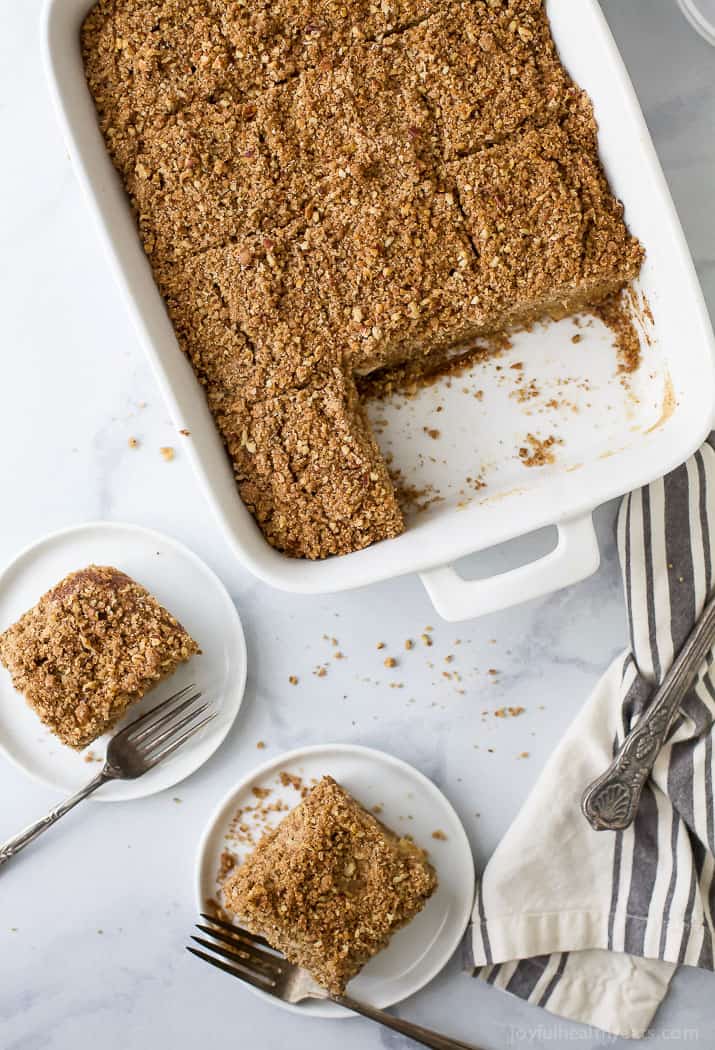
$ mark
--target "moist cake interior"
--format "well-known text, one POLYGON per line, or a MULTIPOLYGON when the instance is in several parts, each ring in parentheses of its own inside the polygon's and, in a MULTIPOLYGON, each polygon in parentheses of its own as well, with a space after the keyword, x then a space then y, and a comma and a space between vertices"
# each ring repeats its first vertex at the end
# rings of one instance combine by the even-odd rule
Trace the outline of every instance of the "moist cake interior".
POLYGON ((644 258, 600 167, 593 107, 559 62, 542 0, 266 0, 246 5, 228 0, 99 0, 81 28, 85 68, 104 138, 134 207, 141 238, 180 342, 196 372, 231 459, 240 493, 269 543, 290 556, 313 558, 344 554, 398 534, 405 528, 392 483, 357 396, 355 375, 467 345, 477 337, 551 317, 558 318, 597 303, 636 276, 644 258))

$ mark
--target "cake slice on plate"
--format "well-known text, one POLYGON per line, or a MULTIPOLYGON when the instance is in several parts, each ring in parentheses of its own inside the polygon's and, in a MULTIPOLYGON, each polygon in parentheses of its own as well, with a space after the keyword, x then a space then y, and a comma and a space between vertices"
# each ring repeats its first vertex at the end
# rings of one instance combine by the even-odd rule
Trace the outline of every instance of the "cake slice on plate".
POLYGON ((23 695, 45 725, 65 744, 81 750, 112 727, 134 703, 200 649, 183 627, 146 589, 115 567, 90 565, 65 577, 0 636, 0 661, 11 673, 14 687, 23 695))
POLYGON ((398 837, 358 803, 333 779, 326 775, 282 822, 265 836, 243 864, 231 872, 223 885, 223 905, 244 927, 261 936, 293 962, 305 968, 333 994, 340 994, 367 961, 387 945, 393 933, 415 917, 435 890, 438 879, 424 852, 409 839, 398 837))

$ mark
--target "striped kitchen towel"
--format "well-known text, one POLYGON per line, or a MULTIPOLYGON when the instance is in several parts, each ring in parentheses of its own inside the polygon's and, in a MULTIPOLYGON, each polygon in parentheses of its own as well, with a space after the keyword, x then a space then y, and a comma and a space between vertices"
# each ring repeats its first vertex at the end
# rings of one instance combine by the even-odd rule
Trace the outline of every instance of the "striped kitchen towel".
POLYGON ((630 650, 615 661, 553 754, 521 812, 488 863, 481 878, 467 942, 468 965, 473 975, 565 1018, 580 1021, 617 1035, 638 1038, 647 1031, 678 964, 714 969, 715 817, 713 810, 713 728, 715 716, 715 672, 711 651, 679 712, 644 793, 636 821, 626 832, 594 832, 579 812, 584 787, 606 768, 614 752, 646 706, 703 608, 712 587, 715 550, 715 439, 713 435, 689 461, 670 475, 624 498, 618 518, 618 543, 630 632, 630 650))

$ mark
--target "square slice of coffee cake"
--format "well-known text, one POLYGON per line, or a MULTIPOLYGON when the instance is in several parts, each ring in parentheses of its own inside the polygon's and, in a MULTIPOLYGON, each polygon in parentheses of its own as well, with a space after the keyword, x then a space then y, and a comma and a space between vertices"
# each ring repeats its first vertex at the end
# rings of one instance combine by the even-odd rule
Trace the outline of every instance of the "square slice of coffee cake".
POLYGON ((367 961, 387 945, 392 934, 415 917, 437 887, 437 878, 423 851, 410 840, 398 837, 358 803, 333 779, 326 775, 282 822, 264 837, 245 862, 231 872, 223 885, 223 904, 241 925, 264 937, 291 961, 308 969, 318 982, 339 995, 367 961))
POLYGON ((114 567, 90 565, 65 577, 0 636, 0 662, 11 672, 13 684, 40 718, 63 743, 75 748, 83 748, 112 727, 131 705, 198 651, 198 645, 178 622, 145 588, 114 567))

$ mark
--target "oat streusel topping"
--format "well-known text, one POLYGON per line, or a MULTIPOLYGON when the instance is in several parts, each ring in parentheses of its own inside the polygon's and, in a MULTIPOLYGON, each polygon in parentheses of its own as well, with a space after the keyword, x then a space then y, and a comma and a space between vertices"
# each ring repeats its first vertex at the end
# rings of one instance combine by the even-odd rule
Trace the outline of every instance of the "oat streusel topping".
POLYGON ((64 744, 81 749, 112 727, 131 705, 200 649, 174 617, 143 587, 116 568, 92 565, 66 576, 0 637, 0 661, 11 673, 14 685, 41 719, 64 744))
POLYGON ((250 4, 217 0, 98 0, 81 28, 85 69, 105 141, 133 204, 143 244, 180 340, 203 386, 231 458, 240 492, 271 545, 291 555, 316 558, 353 551, 399 533, 405 526, 378 447, 367 429, 354 377, 468 346, 474 339, 597 304, 637 275, 644 253, 627 228, 600 166, 591 102, 566 73, 555 48, 542 0, 258 0, 250 4))
POLYGON ((437 886, 437 878, 423 851, 408 839, 398 837, 358 803, 331 777, 325 776, 276 828, 266 834, 246 861, 230 873, 223 885, 223 905, 242 925, 263 936, 288 959, 308 969, 319 983, 338 995, 371 957, 386 946, 392 934, 420 911, 437 886))

